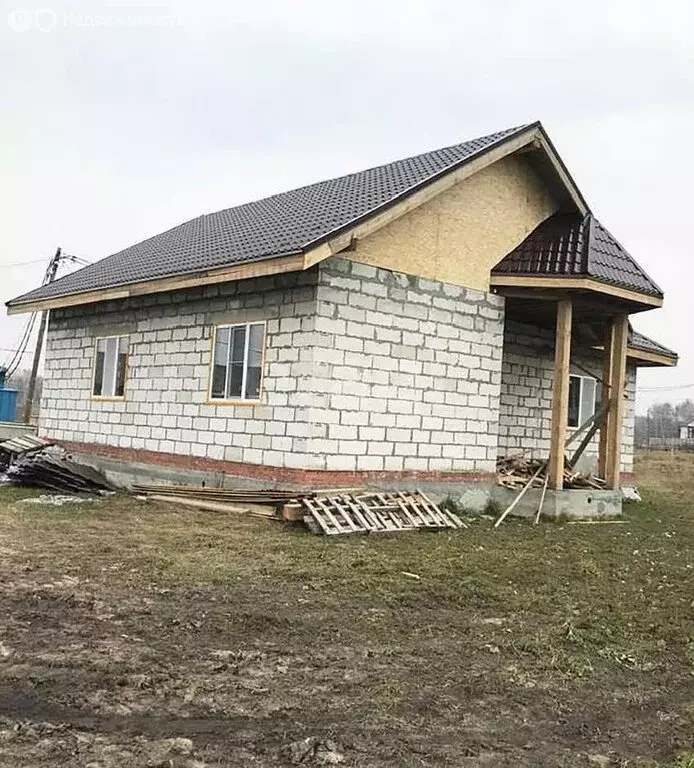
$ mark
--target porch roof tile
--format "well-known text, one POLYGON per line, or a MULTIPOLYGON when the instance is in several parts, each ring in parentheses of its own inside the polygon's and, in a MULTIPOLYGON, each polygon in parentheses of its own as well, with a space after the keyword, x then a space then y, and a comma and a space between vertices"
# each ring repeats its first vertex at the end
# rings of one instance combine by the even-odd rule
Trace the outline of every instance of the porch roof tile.
POLYGON ((575 213, 555 213, 539 225, 491 271, 496 275, 579 277, 590 277, 602 282, 629 289, 646 295, 662 297, 663 293, 659 287, 602 224, 590 212, 585 216, 575 213))

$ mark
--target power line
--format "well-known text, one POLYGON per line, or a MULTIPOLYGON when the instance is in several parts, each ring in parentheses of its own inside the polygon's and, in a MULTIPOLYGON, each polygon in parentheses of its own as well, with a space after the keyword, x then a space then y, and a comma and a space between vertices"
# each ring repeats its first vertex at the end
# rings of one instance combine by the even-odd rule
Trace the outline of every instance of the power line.
POLYGON ((683 389, 687 389, 694 388, 694 383, 688 384, 666 387, 651 387, 645 388, 641 387, 637 387, 637 392, 644 392, 667 391, 673 391, 683 389))
POLYGON ((0 264, 0 268, 8 268, 24 266, 40 263, 44 263, 45 259, 41 259, 31 260, 29 261, 12 263, 8 264, 0 264))

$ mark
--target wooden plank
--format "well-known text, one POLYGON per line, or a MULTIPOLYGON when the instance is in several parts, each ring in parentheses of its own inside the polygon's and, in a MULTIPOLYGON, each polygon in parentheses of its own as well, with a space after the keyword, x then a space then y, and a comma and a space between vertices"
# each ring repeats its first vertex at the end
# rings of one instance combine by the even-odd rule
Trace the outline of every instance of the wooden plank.
POLYGON ((534 480, 539 476, 542 471, 546 469, 546 464, 542 464, 536 471, 516 497, 512 503, 507 507, 494 524, 494 528, 499 527, 508 514, 512 511, 527 491, 532 485, 534 480))
MULTIPOLYGON (((196 499, 180 498, 152 495, 147 497, 154 501, 169 503, 211 511, 244 514, 249 513, 248 509, 228 504, 218 502, 196 499)), ((262 517, 268 517, 263 514, 262 517)))
POLYGON ((326 535, 335 535, 342 532, 340 527, 337 521, 332 514, 326 514, 319 504, 315 500, 309 499, 304 499, 305 503, 311 511, 314 519, 319 525, 326 535))
POLYGON ((404 493, 398 491, 397 496, 398 501, 402 504, 403 512, 412 520, 412 524, 417 528, 430 526, 430 522, 422 515, 416 504, 412 504, 412 499, 407 497, 404 493))
POLYGON ((626 354, 628 343, 628 315, 624 314, 615 317, 613 325, 613 349, 610 379, 612 386, 613 395, 611 399, 613 416, 609 423, 608 450, 606 458, 606 469, 605 473, 606 487, 612 489, 619 489, 620 479, 621 451, 622 443, 622 430, 625 410, 624 403, 626 372, 626 354))
POLYGON ((432 502, 426 494, 422 491, 418 489, 418 494, 430 505, 434 507, 444 518, 452 523, 455 528, 463 528, 467 529, 468 525, 461 520, 457 515, 444 509, 432 502))
POLYGON ((562 299, 557 304, 557 311, 552 408, 552 416, 549 467, 549 487, 556 490, 563 488, 564 460, 564 451, 567 432, 569 385, 569 371, 571 344, 572 306, 572 299, 562 299))
MULTIPOLYGON (((392 522, 385 517, 378 509, 373 509, 368 503, 368 499, 363 498, 357 503, 368 513, 374 516, 380 524, 379 532, 384 531, 391 531, 396 529, 392 522)), ((372 496, 368 498, 373 498, 372 496)))
POLYGON ((592 425, 579 445, 574 453, 567 462, 569 467, 573 468, 591 441, 598 430, 604 422, 610 403, 602 403, 598 409, 576 432, 567 442, 565 446, 567 448, 575 437, 590 424, 592 425))
POLYGON ((341 502, 339 498, 335 497, 332 497, 327 500, 334 507, 340 514, 352 531, 357 532, 364 532, 366 529, 358 519, 355 521, 348 507, 341 502))
POLYGON ((648 295, 600 282, 594 279, 585 277, 558 277, 546 276, 536 277, 505 275, 498 274, 491 277, 490 283, 491 287, 518 287, 550 289, 586 290, 608 295, 616 298, 651 307, 660 307, 663 303, 662 298, 648 295))
POLYGON ((410 512, 406 503, 400 498, 398 498, 397 501, 402 514, 408 522, 408 525, 413 529, 417 529, 421 527, 421 523, 414 518, 410 512))
POLYGON ((437 505, 433 502, 429 498, 420 488, 416 492, 419 498, 420 502, 431 516, 437 527, 451 527, 448 520, 437 505))
POLYGON ((378 494, 377 497, 386 508, 384 512, 398 529, 402 529, 408 527, 403 521, 399 513, 400 509, 398 505, 391 503, 385 498, 383 494, 378 494))
POLYGON ((314 501, 317 508, 326 516, 329 521, 336 529, 338 533, 347 533, 355 529, 352 523, 352 526, 342 524, 333 513, 328 504, 326 504, 324 500, 317 498, 314 501))
POLYGON ((549 476, 546 471, 541 496, 536 515, 534 522, 536 526, 540 520, 546 494, 549 476))
POLYGON ((371 532, 378 529, 378 523, 371 517, 367 518, 360 507, 354 501, 348 494, 341 497, 344 503, 348 505, 354 516, 367 531, 371 532))

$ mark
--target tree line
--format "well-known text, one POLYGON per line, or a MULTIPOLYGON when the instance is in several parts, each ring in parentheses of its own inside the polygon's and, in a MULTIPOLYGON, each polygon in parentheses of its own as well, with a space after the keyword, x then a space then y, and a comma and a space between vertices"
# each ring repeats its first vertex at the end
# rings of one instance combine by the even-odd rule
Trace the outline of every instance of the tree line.
POLYGON ((678 440, 680 436, 680 428, 694 422, 694 401, 688 399, 673 405, 668 402, 656 403, 649 408, 646 415, 636 415, 635 420, 635 444, 640 447, 647 446, 651 440, 666 441, 678 440))

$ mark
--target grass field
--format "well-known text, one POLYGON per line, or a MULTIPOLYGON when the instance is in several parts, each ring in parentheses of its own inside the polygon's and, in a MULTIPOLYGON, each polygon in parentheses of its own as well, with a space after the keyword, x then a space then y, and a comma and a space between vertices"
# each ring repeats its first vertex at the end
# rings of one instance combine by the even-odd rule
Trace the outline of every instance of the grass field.
POLYGON ((645 502, 627 507, 626 524, 581 525, 510 520, 496 531, 489 519, 479 518, 462 532, 327 540, 291 526, 122 498, 58 508, 24 502, 32 491, 0 490, 0 765, 14 768, 54 766, 126 767, 283 766, 302 756, 288 745, 310 736, 327 744, 299 764, 403 768, 411 766, 614 766, 648 768, 694 768, 694 459, 665 454, 640 457, 637 469, 645 502))

